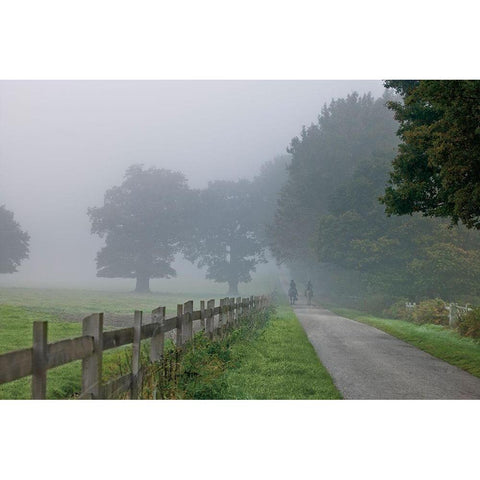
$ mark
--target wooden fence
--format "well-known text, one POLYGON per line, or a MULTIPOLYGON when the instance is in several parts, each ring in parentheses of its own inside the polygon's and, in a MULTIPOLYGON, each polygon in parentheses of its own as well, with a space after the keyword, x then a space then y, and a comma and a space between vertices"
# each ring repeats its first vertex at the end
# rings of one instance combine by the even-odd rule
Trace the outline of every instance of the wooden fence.
POLYGON ((193 310, 193 300, 177 306, 177 315, 169 318, 165 317, 165 307, 159 307, 153 310, 150 323, 143 323, 143 311, 135 311, 133 326, 109 331, 103 331, 103 313, 93 314, 83 319, 82 337, 47 343, 48 321, 35 321, 33 325, 33 347, 9 352, 0 356, 0 385, 27 376, 32 375, 32 399, 46 399, 47 370, 78 360, 82 359, 82 374, 81 399, 108 399, 130 390, 130 398, 136 399, 141 388, 142 374, 140 358, 142 340, 150 338, 150 362, 156 362, 162 359, 164 350, 165 332, 176 330, 176 346, 181 347, 193 338, 193 322, 198 321, 202 322, 202 329, 212 339, 229 325, 235 325, 242 315, 262 310, 268 305, 268 299, 264 295, 246 298, 225 298, 220 300, 219 306, 215 306, 215 300, 201 301, 199 310, 193 310), (122 346, 132 344, 132 371, 106 384, 102 384, 102 356, 104 351, 122 346))
MULTIPOLYGON (((454 303, 445 304, 445 310, 448 311, 449 325, 450 327, 454 328, 463 315, 473 309, 467 304, 464 306, 454 303)), ((415 302, 406 302, 405 307, 409 310, 414 310, 417 305, 415 302)))

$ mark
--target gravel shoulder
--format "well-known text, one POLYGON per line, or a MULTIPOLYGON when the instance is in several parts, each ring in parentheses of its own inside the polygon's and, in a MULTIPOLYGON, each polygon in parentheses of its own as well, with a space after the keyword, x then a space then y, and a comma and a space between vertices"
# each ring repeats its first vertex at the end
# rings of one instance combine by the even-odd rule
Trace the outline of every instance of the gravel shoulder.
POLYGON ((336 385, 345 399, 480 399, 480 379, 392 336, 373 327, 337 315, 323 308, 300 303, 293 306, 295 313, 321 361, 331 375, 336 385))

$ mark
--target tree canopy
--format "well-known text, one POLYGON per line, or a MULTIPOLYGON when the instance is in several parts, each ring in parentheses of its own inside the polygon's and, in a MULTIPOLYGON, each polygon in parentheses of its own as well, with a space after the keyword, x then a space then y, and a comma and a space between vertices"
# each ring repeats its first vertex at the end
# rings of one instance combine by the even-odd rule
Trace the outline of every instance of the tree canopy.
POLYGON ((455 223, 461 222, 469 228, 480 228, 480 81, 472 80, 459 81, 453 80, 443 80, 399 81, 391 80, 385 82, 385 86, 394 90, 401 95, 403 101, 391 101, 388 105, 395 113, 395 117, 400 124, 398 135, 401 140, 398 154, 394 160, 389 184, 382 199, 386 206, 387 213, 401 215, 419 212, 427 216, 448 217, 455 223))
POLYGON ((456 295, 475 295, 480 287, 480 239, 463 227, 449 228, 448 222, 438 219, 424 218, 418 215, 403 217, 387 217, 384 213, 384 208, 377 200, 387 181, 390 164, 387 159, 374 158, 358 166, 351 179, 338 189, 331 199, 330 213, 320 218, 316 240, 314 244, 319 260, 343 269, 348 280, 348 272, 355 272, 363 290, 367 293, 382 293, 415 299, 424 297, 452 299, 456 295))
POLYGON ((140 165, 134 165, 127 170, 122 184, 111 188, 106 192, 103 207, 88 208, 88 214, 92 223, 91 232, 105 238, 105 246, 97 253, 97 277, 110 277, 136 278, 136 291, 143 292, 149 291, 149 279, 154 278, 167 278, 177 275, 171 265, 176 253, 180 252, 186 233, 186 216, 188 211, 189 191, 185 176, 178 172, 154 168, 145 169, 140 165))
POLYGON ((0 273, 11 273, 16 272, 23 259, 28 258, 29 248, 29 242, 30 238, 27 232, 22 231, 20 225, 15 221, 13 212, 6 209, 5 206, 0 206, 0 273))
POLYGON ((200 267, 207 266, 206 277, 220 283, 228 283, 229 287, 228 295, 238 295, 238 283, 243 282, 249 282, 257 264, 265 262, 264 251, 265 247, 261 237, 260 225, 254 213, 256 206, 254 200, 254 191, 252 182, 245 180, 236 181, 215 181, 209 183, 208 188, 197 192, 195 223, 188 245, 185 249, 185 256, 200 267))
MULTIPOLYGON (((439 296, 449 299, 465 295, 475 295, 480 287, 480 238, 461 226, 451 228, 447 219, 425 218, 418 214, 404 217, 385 215, 385 207, 379 200, 387 184, 392 163, 397 152, 398 138, 395 133, 399 126, 384 103, 396 101, 392 94, 376 100, 369 96, 360 97, 355 95, 333 102, 322 110, 318 124, 302 130, 301 136, 293 140, 289 149, 292 155, 286 186, 282 190, 274 224, 271 229, 273 248, 278 260, 285 262, 301 282, 311 277, 323 293, 355 296, 362 295, 382 295, 415 299, 439 296)), ((411 91, 417 86, 415 82, 404 81, 399 87, 401 92, 411 91)))
POLYGON ((397 140, 395 136, 396 126, 391 113, 384 106, 389 97, 375 99, 369 94, 361 96, 355 92, 345 98, 334 100, 328 105, 324 105, 318 118, 318 123, 303 128, 300 136, 293 139, 288 150, 292 157, 288 170, 288 179, 281 192, 274 221, 269 231, 271 249, 279 262, 313 260, 314 256, 311 241, 315 234, 319 217, 327 213, 331 196, 342 183, 350 177, 358 164, 374 155, 393 155, 397 140))

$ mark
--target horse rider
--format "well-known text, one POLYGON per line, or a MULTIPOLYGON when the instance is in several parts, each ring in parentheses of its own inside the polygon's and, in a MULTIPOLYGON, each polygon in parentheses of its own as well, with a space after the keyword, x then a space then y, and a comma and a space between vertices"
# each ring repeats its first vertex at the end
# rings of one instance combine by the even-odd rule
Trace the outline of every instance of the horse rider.
POLYGON ((298 292, 294 280, 291 280, 289 290, 289 297, 294 300, 290 302, 294 303, 298 298, 298 292))

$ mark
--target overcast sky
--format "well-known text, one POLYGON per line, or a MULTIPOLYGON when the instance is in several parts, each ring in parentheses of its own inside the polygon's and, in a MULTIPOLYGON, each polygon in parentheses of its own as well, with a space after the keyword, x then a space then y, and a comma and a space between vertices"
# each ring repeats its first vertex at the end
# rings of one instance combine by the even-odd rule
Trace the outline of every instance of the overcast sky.
POLYGON ((292 138, 299 134, 302 126, 315 122, 323 104, 354 91, 361 93, 371 92, 376 97, 383 93, 382 81, 185 81, 0 81, 0 203, 14 211, 16 219, 31 236, 30 259, 26 260, 15 275, 0 275, 0 285, 86 285, 90 280, 97 289, 107 280, 95 279, 95 255, 103 240, 91 236, 86 207, 102 205, 105 190, 120 183, 127 166, 136 163, 182 171, 192 187, 204 187, 209 180, 251 177, 257 174, 262 163, 284 153, 292 138))

